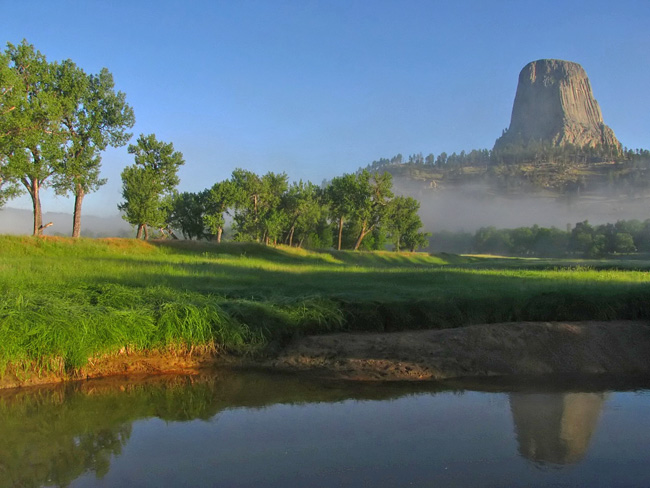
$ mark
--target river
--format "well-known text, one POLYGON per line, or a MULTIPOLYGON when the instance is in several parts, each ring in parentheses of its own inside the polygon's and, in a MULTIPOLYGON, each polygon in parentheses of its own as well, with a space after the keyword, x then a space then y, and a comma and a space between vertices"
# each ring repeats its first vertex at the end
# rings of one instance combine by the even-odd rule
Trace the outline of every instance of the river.
POLYGON ((530 385, 525 382, 510 386, 483 385, 444 387, 432 384, 326 382, 286 375, 221 371, 207 376, 94 381, 0 392, 0 486, 140 487, 183 486, 253 487, 358 486, 647 486, 650 481, 650 389, 645 386, 530 385))

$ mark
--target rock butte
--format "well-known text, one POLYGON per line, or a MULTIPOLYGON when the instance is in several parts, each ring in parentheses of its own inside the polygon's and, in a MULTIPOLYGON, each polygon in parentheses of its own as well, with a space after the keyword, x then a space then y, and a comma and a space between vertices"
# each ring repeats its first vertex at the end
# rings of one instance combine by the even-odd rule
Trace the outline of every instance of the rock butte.
POLYGON ((520 73, 509 129, 495 142, 495 150, 510 145, 524 145, 537 141, 557 146, 571 144, 583 147, 600 145, 621 147, 611 128, 604 124, 599 105, 593 96, 589 80, 583 68, 577 63, 561 60, 544 59, 528 63, 520 73))

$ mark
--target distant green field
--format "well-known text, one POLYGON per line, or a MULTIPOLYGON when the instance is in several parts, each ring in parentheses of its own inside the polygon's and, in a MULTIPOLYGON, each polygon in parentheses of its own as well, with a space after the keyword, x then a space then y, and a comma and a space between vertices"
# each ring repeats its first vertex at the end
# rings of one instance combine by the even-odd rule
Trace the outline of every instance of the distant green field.
POLYGON ((570 261, 445 255, 316 251, 248 244, 217 244, 180 241, 149 243, 128 239, 106 239, 102 240, 0 236, 0 374, 7 368, 73 370, 87 364, 88 358, 115 353, 125 347, 131 351, 166 350, 184 351, 195 346, 243 354, 260 352, 270 343, 282 343, 297 335, 346 330, 393 331, 408 329, 454 327, 468 324, 523 321, 650 318, 650 261, 636 260, 598 261, 570 261))

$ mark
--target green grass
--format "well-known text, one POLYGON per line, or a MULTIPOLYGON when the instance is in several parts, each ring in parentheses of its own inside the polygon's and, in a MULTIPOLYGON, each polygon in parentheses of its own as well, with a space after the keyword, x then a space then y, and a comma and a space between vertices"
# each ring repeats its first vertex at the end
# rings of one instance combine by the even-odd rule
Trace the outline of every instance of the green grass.
POLYGON ((251 244, 220 244, 185 242, 146 243, 127 239, 99 240, 0 236, 0 371, 75 370, 85 365, 89 358, 127 350, 144 352, 154 350, 186 351, 198 347, 244 354, 262 351, 268 344, 285 341, 298 335, 346 330, 394 331, 407 329, 452 327, 469 324, 527 320, 645 319, 650 317, 650 262, 641 260, 573 261, 392 253, 314 252, 283 247, 275 248, 251 244))

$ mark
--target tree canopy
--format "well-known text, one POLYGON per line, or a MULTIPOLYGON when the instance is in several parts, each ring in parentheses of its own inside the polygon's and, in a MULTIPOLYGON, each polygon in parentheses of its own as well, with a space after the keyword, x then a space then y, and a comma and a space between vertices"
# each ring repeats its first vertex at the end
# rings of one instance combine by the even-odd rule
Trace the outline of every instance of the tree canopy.
POLYGON ((137 227, 137 237, 149 238, 148 227, 164 227, 168 221, 168 216, 171 209, 173 193, 179 182, 177 171, 185 162, 182 153, 175 151, 172 143, 165 143, 156 139, 155 134, 151 134, 146 136, 141 134, 136 143, 129 145, 128 152, 134 155, 135 163, 125 168, 122 173, 122 195, 125 201, 117 206, 123 213, 123 218, 128 222, 137 227))
POLYGON ((2 62, 0 88, 2 94, 0 110, 2 114, 0 138, 1 179, 7 196, 25 191, 31 196, 34 216, 33 227, 33 235, 42 234, 42 220, 40 191, 49 184, 53 176, 62 170, 64 150, 64 138, 61 133, 60 124, 64 109, 63 100, 57 96, 55 89, 57 65, 46 61, 46 57, 24 41, 16 46, 8 42, 6 53, 0 58, 2 62))
POLYGON ((58 194, 73 193, 75 200, 72 236, 79 237, 81 208, 84 195, 95 190, 105 182, 100 176, 101 152, 107 147, 125 145, 131 136, 126 130, 134 125, 133 109, 125 102, 125 94, 115 91, 112 75, 105 68, 97 75, 88 75, 70 60, 51 62, 31 45, 24 41, 16 46, 8 42, 6 51, 0 55, 0 205, 24 191, 31 196, 34 216, 33 234, 40 235, 43 230, 40 191, 52 185, 58 194))
POLYGON ((125 145, 132 136, 125 130, 134 126, 135 120, 132 108, 126 103, 124 92, 115 92, 113 78, 106 68, 102 69, 98 75, 87 75, 69 60, 62 63, 57 73, 58 91, 66 103, 62 120, 63 131, 67 140, 61 170, 56 176, 55 185, 59 194, 73 193, 75 199, 72 237, 80 236, 80 222, 82 201, 86 194, 97 190, 107 180, 100 178, 101 152, 109 146, 116 147, 125 145))
POLYGON ((269 244, 284 243, 291 246, 331 247, 335 241, 337 249, 383 249, 387 233, 394 239, 395 249, 399 251, 402 245, 411 250, 427 245, 425 233, 420 232, 422 223, 418 215, 419 203, 410 197, 393 197, 391 174, 363 171, 356 174, 345 174, 320 187, 310 182, 299 181, 289 184, 287 174, 270 172, 260 176, 245 169, 236 169, 228 180, 217 182, 211 187, 197 194, 181 194, 176 197, 168 222, 173 227, 181 230, 185 236, 204 237, 221 241, 227 217, 232 217, 233 238, 240 241, 253 241, 269 244), (199 231, 200 222, 204 227, 199 231))

